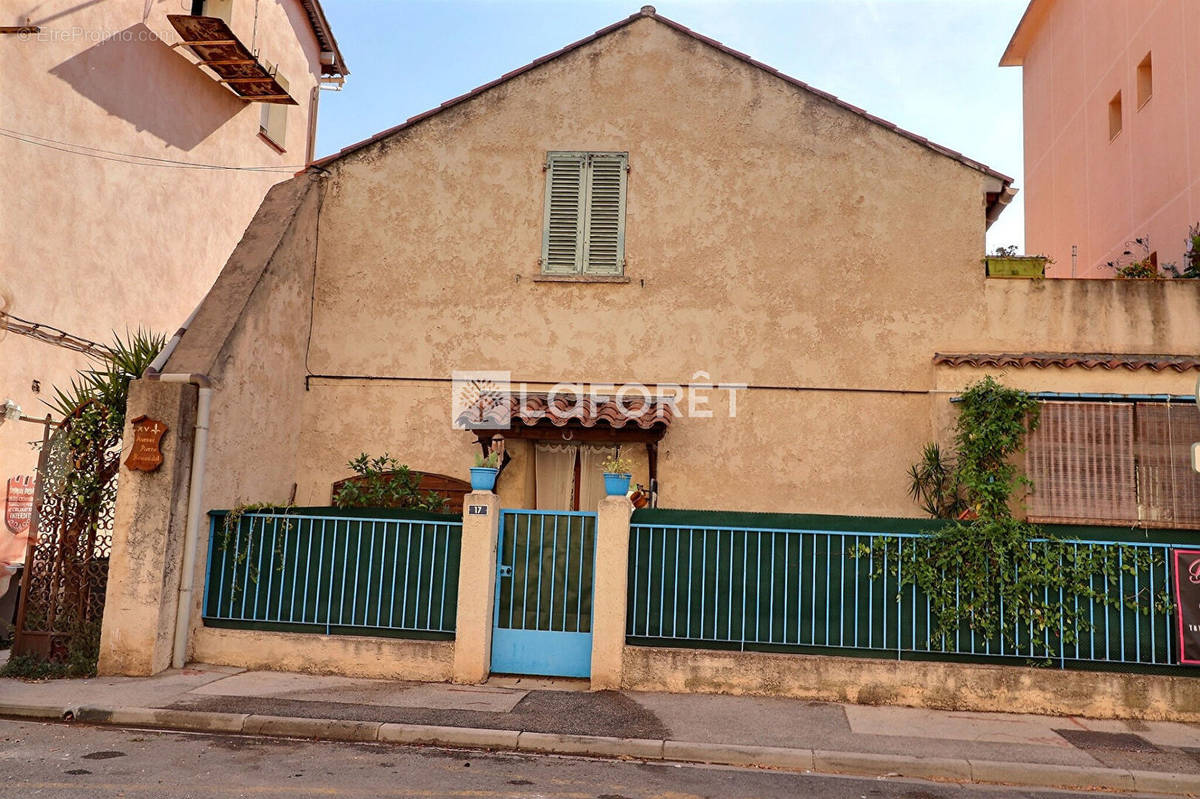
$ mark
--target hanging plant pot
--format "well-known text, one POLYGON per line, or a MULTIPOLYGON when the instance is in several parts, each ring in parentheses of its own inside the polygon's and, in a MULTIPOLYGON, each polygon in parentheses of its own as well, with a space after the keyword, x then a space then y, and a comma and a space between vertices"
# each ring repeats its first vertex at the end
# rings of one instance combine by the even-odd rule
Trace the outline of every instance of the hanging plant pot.
POLYGON ((616 473, 604 472, 605 491, 608 496, 625 496, 628 492, 631 477, 631 473, 616 473))
POLYGON ((470 477, 471 487, 473 491, 493 491, 497 477, 499 469, 490 467, 470 467, 470 477))

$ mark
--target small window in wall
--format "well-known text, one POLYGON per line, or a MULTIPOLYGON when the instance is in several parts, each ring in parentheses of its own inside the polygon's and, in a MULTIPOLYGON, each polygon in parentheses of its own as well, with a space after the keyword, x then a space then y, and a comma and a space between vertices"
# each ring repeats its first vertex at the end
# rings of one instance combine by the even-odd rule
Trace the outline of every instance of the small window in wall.
POLYGON ((1137 68, 1137 100, 1139 109, 1151 98, 1153 91, 1153 83, 1152 62, 1151 53, 1147 53, 1145 57, 1137 68))
POLYGON ((1111 99, 1108 105, 1109 134, 1110 140, 1114 139, 1122 130, 1122 99, 1121 92, 1117 92, 1115 96, 1111 99))
POLYGON ((232 10, 233 0, 192 0, 191 9, 192 16, 206 16, 222 18, 227 24, 231 24, 232 10))
POLYGON ((547 154, 545 215, 541 273, 548 276, 581 276, 619 277, 624 274, 624 223, 628 154, 603 152, 551 152, 547 154))
MULTIPOLYGON (((260 134, 264 137, 281 152, 285 151, 285 140, 286 134, 288 105, 279 103, 261 103, 260 134)), ((288 80, 280 73, 274 72, 274 78, 286 93, 289 88, 288 80)), ((272 65, 267 65, 268 71, 273 70, 272 65)))

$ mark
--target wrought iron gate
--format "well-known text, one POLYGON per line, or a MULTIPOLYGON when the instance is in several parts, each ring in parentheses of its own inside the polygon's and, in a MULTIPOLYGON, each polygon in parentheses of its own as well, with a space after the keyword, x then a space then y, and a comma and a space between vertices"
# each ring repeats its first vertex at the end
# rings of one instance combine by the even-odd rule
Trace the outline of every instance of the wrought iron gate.
POLYGON ((107 412, 89 403, 64 420, 48 439, 44 439, 38 467, 38 486, 27 552, 13 655, 32 654, 55 660, 68 660, 73 640, 89 649, 98 643, 105 596, 120 456, 120 439, 82 444, 72 439, 72 429, 82 414, 107 412))
POLYGON ((492 672, 573 677, 590 677, 592 638, 592 608, 596 513, 578 512, 503 510, 500 521, 491 668, 492 672))

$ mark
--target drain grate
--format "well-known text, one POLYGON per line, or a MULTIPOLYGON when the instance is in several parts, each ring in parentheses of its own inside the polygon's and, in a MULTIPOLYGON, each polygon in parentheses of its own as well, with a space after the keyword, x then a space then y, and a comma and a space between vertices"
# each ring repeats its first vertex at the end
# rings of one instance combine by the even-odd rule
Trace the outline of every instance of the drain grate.
POLYGON ((1162 750, 1142 737, 1131 733, 1117 733, 1069 729, 1054 729, 1055 732, 1077 748, 1084 750, 1104 750, 1130 752, 1158 752, 1162 750))

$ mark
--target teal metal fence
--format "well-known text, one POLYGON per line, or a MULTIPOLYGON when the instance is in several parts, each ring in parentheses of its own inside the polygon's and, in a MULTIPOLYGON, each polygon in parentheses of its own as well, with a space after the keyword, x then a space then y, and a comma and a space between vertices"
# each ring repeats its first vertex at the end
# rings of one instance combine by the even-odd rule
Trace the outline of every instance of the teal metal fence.
POLYGON ((461 537, 461 518, 439 514, 388 515, 386 510, 358 516, 353 511, 310 509, 246 512, 231 518, 229 510, 212 512, 202 618, 210 626, 245 627, 285 631, 446 638, 454 636, 461 537))
MULTIPOLYGON (((1097 575, 1090 588, 1117 601, 1109 603, 1085 597, 1045 596, 1045 601, 1071 608, 1071 612, 1036 629, 1013 620, 1001 620, 1009 635, 982 636, 965 624, 951 635, 937 632, 932 602, 913 585, 902 586, 894 564, 883 561, 925 541, 930 525, 886 524, 872 530, 869 519, 857 519, 858 529, 823 529, 816 524, 793 530, 769 526, 639 522, 636 514, 631 530, 626 640, 631 644, 875 654, 880 655, 1053 661, 1062 666, 1082 663, 1147 666, 1172 665, 1175 633, 1170 606, 1169 543, 1077 539, 1067 542, 1077 555, 1110 555, 1123 568, 1113 580, 1097 575), (882 535, 890 542, 888 548, 870 547, 882 535)), ((1030 541, 1031 556, 1042 543, 1030 541)))

